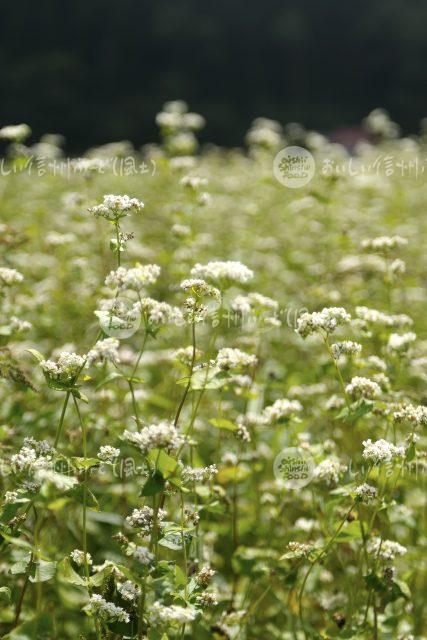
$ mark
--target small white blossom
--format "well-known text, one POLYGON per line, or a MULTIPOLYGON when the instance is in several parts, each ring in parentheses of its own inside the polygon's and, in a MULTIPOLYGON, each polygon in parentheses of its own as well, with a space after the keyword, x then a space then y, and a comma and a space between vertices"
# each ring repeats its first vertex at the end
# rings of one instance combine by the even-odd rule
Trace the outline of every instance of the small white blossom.
POLYGON ((320 332, 324 332, 328 335, 333 333, 337 327, 347 324, 351 321, 351 317, 343 307, 331 307, 329 308, 325 308, 320 312, 315 312, 311 313, 305 312, 297 319, 297 332, 304 338, 314 333, 320 332))
MULTIPOLYGON (((79 566, 84 566, 85 562, 85 556, 83 551, 78 549, 74 549, 70 554, 70 558, 79 566)), ((90 553, 86 553, 86 562, 88 566, 92 565, 93 562, 90 553)))
POLYGON ((186 608, 176 605, 166 606, 156 601, 152 605, 150 609, 150 615, 149 613, 150 623, 154 626, 160 626, 164 625, 179 626, 192 622, 196 617, 196 613, 193 608, 188 607, 186 608))
POLYGON ((378 537, 377 537, 368 542, 368 552, 374 556, 378 556, 386 561, 390 561, 394 560, 398 556, 402 556, 407 553, 407 549, 401 545, 397 542, 390 540, 382 540, 378 537))
POLYGON ((115 621, 122 622, 129 622, 129 614, 122 608, 117 606, 110 602, 107 602, 102 596, 95 594, 91 596, 89 601, 91 610, 98 617, 107 622, 111 622, 115 621))
POLYGON ((136 198, 131 198, 126 195, 117 195, 107 194, 109 195, 104 195, 102 204, 89 208, 89 212, 93 214, 96 217, 103 217, 108 220, 115 221, 134 212, 138 213, 142 211, 144 204, 136 198))
POLYGON ((235 348, 223 348, 219 350, 216 359, 216 363, 219 368, 224 370, 237 369, 244 367, 252 366, 257 363, 257 359, 255 355, 252 355, 235 348))
POLYGON ((119 358, 118 351, 120 342, 115 338, 109 337, 111 338, 106 338, 97 342, 93 348, 87 353, 86 366, 103 364, 106 362, 119 363, 119 358))
POLYGON ((355 494, 357 499, 366 504, 371 504, 376 500, 378 496, 378 492, 376 488, 366 483, 363 483, 355 488, 355 494))
MULTIPOLYGON (((153 509, 147 506, 145 506, 139 509, 134 509, 131 515, 126 518, 127 523, 132 527, 140 529, 142 535, 148 535, 151 531, 154 521, 154 513, 153 509)), ((166 516, 166 511, 159 509, 157 513, 158 526, 166 516)))
POLYGON ((334 343, 331 347, 332 353, 335 360, 338 360, 341 355, 355 356, 360 354, 362 349, 362 345, 356 342, 350 341, 344 341, 342 342, 334 343))
POLYGON ((371 399, 381 395, 381 389, 379 385, 375 382, 365 377, 356 376, 351 379, 351 381, 346 387, 346 393, 355 398, 361 397, 371 399))
POLYGON ((289 400, 285 398, 277 400, 271 405, 264 408, 262 415, 262 417, 266 424, 272 424, 282 419, 288 419, 302 412, 303 408, 301 404, 298 400, 289 400))
POLYGON ((113 462, 119 457, 120 453, 120 449, 113 447, 109 445, 101 446, 97 455, 98 459, 104 462, 113 462))
POLYGON ((387 350, 392 353, 401 353, 407 351, 408 347, 412 343, 416 340, 416 334, 412 332, 408 332, 402 335, 396 333, 392 333, 389 337, 387 346, 387 350))
POLYGON ((110 272, 105 281, 106 286, 112 287, 116 287, 120 289, 132 289, 139 291, 146 285, 155 283, 159 276, 161 271, 160 266, 154 264, 142 265, 138 264, 133 268, 127 269, 124 267, 120 267, 114 271, 110 272))
POLYGON ((245 283, 252 279, 254 274, 250 269, 241 263, 236 261, 212 261, 204 265, 198 263, 191 269, 191 275, 196 278, 209 279, 216 281, 231 281, 241 283, 245 283))
POLYGON ((129 579, 122 584, 118 586, 118 590, 123 599, 132 602, 136 601, 140 594, 140 588, 133 583, 129 579))
POLYGON ((151 449, 164 449, 169 453, 178 449, 182 445, 183 440, 173 423, 166 420, 161 421, 161 422, 147 426, 136 432, 125 431, 123 435, 124 439, 133 444, 144 454, 148 453, 151 449))
POLYGON ((15 269, 8 268, 4 267, 0 267, 0 286, 11 286, 14 284, 19 283, 23 281, 23 275, 15 269))
POLYGON ((379 464, 382 462, 390 462, 398 458, 403 458, 405 454, 405 446, 397 446, 383 439, 380 439, 374 442, 370 438, 362 443, 364 448, 363 453, 363 458, 371 461, 375 464, 379 464))

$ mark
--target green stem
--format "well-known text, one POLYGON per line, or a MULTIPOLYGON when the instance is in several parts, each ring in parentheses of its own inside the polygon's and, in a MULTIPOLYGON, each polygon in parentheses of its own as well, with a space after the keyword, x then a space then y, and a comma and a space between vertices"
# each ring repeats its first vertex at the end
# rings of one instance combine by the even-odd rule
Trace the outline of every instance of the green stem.
POLYGON ((71 391, 67 391, 65 397, 62 409, 59 423, 57 429, 54 445, 55 448, 57 448, 61 435, 66 411, 71 391))

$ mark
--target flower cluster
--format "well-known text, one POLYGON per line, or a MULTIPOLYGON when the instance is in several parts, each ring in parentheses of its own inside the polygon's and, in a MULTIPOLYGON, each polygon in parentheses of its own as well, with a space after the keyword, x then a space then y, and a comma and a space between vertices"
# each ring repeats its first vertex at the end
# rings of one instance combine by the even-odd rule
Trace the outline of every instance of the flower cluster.
POLYGON ((153 449, 164 449, 169 453, 178 449, 183 444, 183 438, 179 434, 174 424, 166 419, 158 423, 149 425, 136 432, 132 432, 127 430, 124 431, 123 438, 137 447, 142 453, 146 454, 153 449))
POLYGON ((391 462, 396 459, 403 458, 405 455, 405 446, 397 446, 383 439, 380 439, 373 442, 370 438, 362 443, 364 448, 363 453, 363 458, 372 462, 375 464, 379 464, 383 462, 391 462))
POLYGON ((197 263, 191 270, 191 275, 195 278, 211 280, 222 283, 227 281, 240 283, 242 284, 246 283, 252 279, 254 275, 252 270, 240 262, 234 261, 210 261, 205 265, 197 263))
POLYGON ((144 204, 136 198, 131 198, 127 195, 116 195, 108 194, 103 196, 103 203, 89 208, 89 212, 93 214, 96 217, 101 217, 111 221, 116 221, 123 217, 128 216, 132 213, 140 213, 144 207, 144 204))
POLYGON ((297 321, 297 332, 304 338, 315 333, 323 332, 327 335, 331 334, 341 325, 347 324, 351 321, 351 317, 344 308, 339 307, 323 308, 322 311, 310 313, 306 312, 301 315, 297 321))

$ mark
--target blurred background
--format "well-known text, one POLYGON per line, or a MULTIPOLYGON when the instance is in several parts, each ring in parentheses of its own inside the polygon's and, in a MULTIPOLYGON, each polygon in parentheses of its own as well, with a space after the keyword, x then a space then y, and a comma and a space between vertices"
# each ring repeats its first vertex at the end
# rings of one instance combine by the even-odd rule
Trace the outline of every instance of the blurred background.
POLYGON ((78 152, 92 145, 128 138, 137 146, 158 139, 154 118, 165 101, 180 98, 187 101, 191 109, 204 115, 208 120, 202 138, 226 146, 240 145, 252 119, 261 115, 285 122, 297 121, 328 134, 356 126, 375 106, 385 108, 406 133, 415 133, 427 111, 426 63, 427 59, 427 2, 423 0, 360 0, 351 3, 340 0, 264 0, 258 3, 251 0, 38 0, 2 0, 0 11, 0 125, 28 122, 36 137, 47 132, 64 134, 69 151, 78 152))

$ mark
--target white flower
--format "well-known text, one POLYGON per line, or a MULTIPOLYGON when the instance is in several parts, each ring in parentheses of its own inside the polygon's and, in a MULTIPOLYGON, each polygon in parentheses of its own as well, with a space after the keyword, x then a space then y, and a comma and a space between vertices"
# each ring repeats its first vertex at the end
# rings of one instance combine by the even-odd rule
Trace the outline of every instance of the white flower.
POLYGON ((156 424, 152 424, 141 429, 141 431, 133 432, 126 430, 123 435, 124 439, 133 444, 144 454, 148 453, 151 449, 164 449, 169 453, 178 449, 184 441, 179 434, 174 424, 166 419, 156 424))
POLYGON ((231 281, 241 283, 245 283, 253 278, 253 271, 241 263, 236 261, 211 261, 204 265, 198 263, 191 269, 191 275, 196 278, 209 279, 216 281, 231 281))
POLYGON ((316 466, 313 472, 313 476, 315 481, 325 483, 329 487, 333 487, 337 485, 339 480, 339 475, 342 469, 341 464, 337 461, 328 459, 323 461, 316 466))
POLYGON ((401 545, 397 542, 390 540, 382 540, 378 537, 374 537, 368 544, 368 552, 374 556, 378 556, 384 560, 388 561, 393 560, 398 556, 402 556, 407 553, 407 549, 401 545))
POLYGON ((196 601, 197 605, 203 608, 211 607, 212 606, 216 606, 218 603, 217 596, 215 593, 207 592, 203 592, 196 597, 196 601))
POLYGON ((211 481, 218 472, 217 465, 211 465, 207 467, 191 468, 193 467, 184 467, 181 475, 183 483, 189 484, 190 483, 200 483, 208 481, 211 481))
POLYGON ((174 323, 178 325, 183 322, 183 315, 181 311, 178 307, 172 306, 165 302, 161 302, 148 297, 144 297, 133 306, 135 312, 144 314, 149 325, 157 326, 174 323))
POLYGON ((383 236, 377 237, 373 239, 366 239, 362 241, 362 248, 366 250, 381 251, 388 251, 393 249, 402 247, 407 245, 408 243, 407 239, 397 235, 393 236, 383 236))
POLYGON ((93 364, 102 364, 108 361, 114 363, 119 363, 119 357, 118 352, 119 344, 119 340, 109 337, 111 338, 106 338, 97 342, 93 348, 87 353, 86 366, 89 366, 93 364))
POLYGON ((4 139, 9 140, 15 142, 21 142, 31 134, 31 129, 27 124, 24 123, 16 125, 9 125, 4 127, 0 129, 0 139, 4 139))
MULTIPOLYGON (((131 515, 126 518, 127 523, 132 527, 140 529, 142 535, 148 535, 151 531, 153 525, 154 519, 154 513, 153 509, 147 506, 145 506, 139 509, 134 509, 131 515)), ((159 526, 166 515, 166 511, 159 509, 157 513, 157 517, 158 525, 159 526)))
POLYGON ((381 393, 381 389, 379 385, 375 382, 365 377, 356 376, 352 378, 350 383, 346 387, 346 393, 355 398, 360 397, 371 399, 380 395, 381 393))
POLYGON ((114 271, 110 272, 105 281, 106 286, 112 287, 116 287, 120 289, 132 289, 139 291, 146 285, 155 283, 159 276, 161 270, 159 266, 155 264, 142 265, 138 264, 136 267, 128 269, 121 267, 114 271))
POLYGON ((196 617, 196 613, 193 608, 189 607, 185 608, 177 605, 166 606, 156 601, 152 605, 150 609, 150 615, 149 613, 150 623, 154 626, 164 626, 162 625, 179 626, 192 622, 196 617))
POLYGON ((98 459, 104 462, 112 462, 119 457, 120 453, 120 449, 113 447, 109 445, 101 446, 97 455, 98 459))
POLYGON ((221 299, 221 293, 217 288, 210 285, 204 280, 199 278, 195 278, 182 281, 180 287, 185 291, 191 291, 199 297, 205 295, 213 298, 219 300, 221 299))
POLYGON ((366 504, 371 504, 376 500, 378 496, 378 492, 376 488, 366 483, 363 483, 355 488, 355 494, 357 499, 366 504))
POLYGON ((73 381, 80 372, 85 364, 85 358, 74 353, 64 351, 60 353, 56 362, 51 360, 44 360, 40 362, 40 366, 45 374, 47 376, 51 379, 65 384, 73 381))
POLYGON ((216 364, 219 368, 224 370, 237 369, 243 367, 253 366, 257 363, 257 359, 255 355, 251 355, 236 348, 223 348, 219 350, 216 359, 216 364))
MULTIPOLYGON (((84 566, 85 562, 85 556, 83 551, 78 549, 74 549, 70 554, 70 558, 79 566, 84 566)), ((87 565, 92 565, 93 562, 90 553, 86 553, 86 561, 87 565)))
POLYGON ((410 344, 416 340, 416 334, 412 332, 408 332, 402 335, 396 333, 392 333, 389 337, 387 348, 389 352, 399 353, 403 352, 407 350, 410 344))
POLYGON ((141 591, 139 587, 135 585, 132 581, 128 580, 123 583, 124 584, 119 585, 118 590, 123 599, 128 601, 133 602, 139 597, 141 591))
POLYGON ((334 359, 338 360, 341 355, 347 355, 352 356, 359 355, 362 349, 362 345, 356 342, 350 341, 337 342, 339 343, 332 344, 331 348, 334 359))
POLYGON ((265 407, 263 412, 262 417, 266 424, 272 424, 282 419, 287 419, 292 417, 303 410, 301 403, 297 400, 290 400, 283 398, 275 401, 272 405, 265 407))
POLYGON ((413 324, 413 320, 408 316, 404 314, 393 315, 389 315, 380 311, 359 305, 356 309, 356 314, 358 318, 369 324, 376 324, 389 327, 401 327, 410 326, 413 324))
POLYGON ((106 601, 103 597, 97 594, 91 596, 89 601, 92 612, 103 620, 110 622, 116 621, 129 623, 129 614, 124 609, 106 601))
POLYGON ((19 283, 23 281, 23 276, 21 273, 14 269, 4 267, 0 267, 0 286, 10 286, 16 283, 19 283))
POLYGON ((108 194, 103 196, 103 203, 99 205, 89 208, 89 212, 93 214, 96 217, 104 217, 105 219, 115 221, 134 212, 138 213, 142 211, 144 204, 136 198, 131 198, 126 195, 116 195, 108 194))
POLYGON ((351 321, 351 317, 343 307, 331 307, 329 308, 325 308, 320 312, 315 312, 311 313, 305 312, 297 319, 297 332, 304 338, 316 332, 322 331, 329 335, 334 332, 337 327, 342 325, 347 324, 351 321))
POLYGON ((406 405, 399 410, 393 413, 393 419, 397 422, 407 421, 414 423, 419 426, 423 425, 427 425, 427 407, 422 405, 415 406, 413 405, 406 405))
POLYGON ((154 558, 154 554, 150 552, 148 548, 144 546, 136 546, 132 554, 134 559, 142 565, 147 566, 153 562, 154 558))
POLYGON ((374 442, 369 439, 362 443, 364 448, 363 453, 363 458, 371 461, 375 464, 378 464, 382 462, 390 462, 398 458, 403 458, 405 455, 405 446, 397 446, 383 439, 380 439, 374 442))

